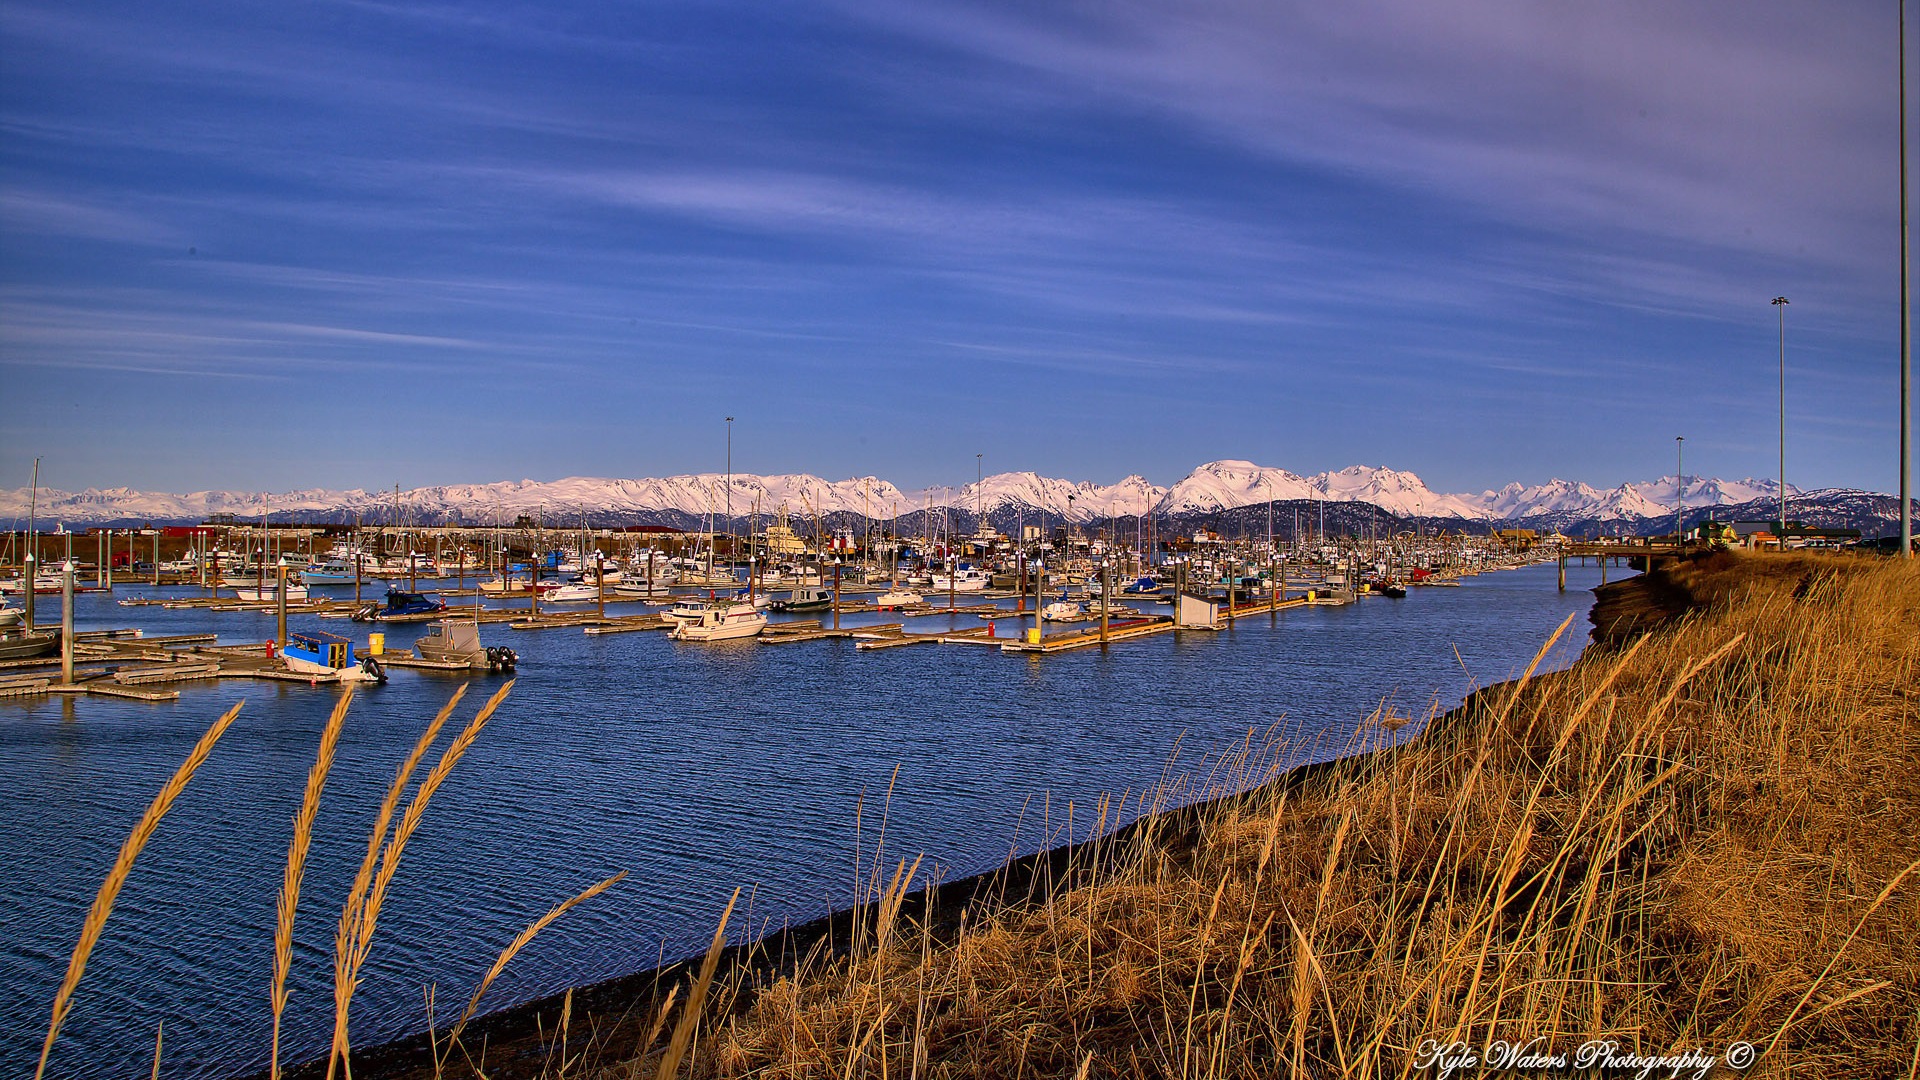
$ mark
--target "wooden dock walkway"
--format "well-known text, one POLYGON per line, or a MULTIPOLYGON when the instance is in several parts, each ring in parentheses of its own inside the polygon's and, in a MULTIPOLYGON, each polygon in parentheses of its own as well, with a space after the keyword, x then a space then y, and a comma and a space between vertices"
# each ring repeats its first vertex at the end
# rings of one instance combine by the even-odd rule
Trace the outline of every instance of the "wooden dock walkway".
POLYGON ((989 636, 991 627, 971 627, 963 630, 918 634, 901 631, 872 637, 859 643, 856 648, 862 650, 881 649, 921 644, 934 643, 954 644, 967 643, 991 644, 998 640, 989 636))
POLYGON ((1024 638, 1005 641, 1000 647, 1003 653, 1052 653, 1139 639, 1176 630, 1176 625, 1169 616, 1151 616, 1144 618, 1109 624, 1104 637, 1098 627, 1049 636, 1044 635, 1036 642, 1024 638))

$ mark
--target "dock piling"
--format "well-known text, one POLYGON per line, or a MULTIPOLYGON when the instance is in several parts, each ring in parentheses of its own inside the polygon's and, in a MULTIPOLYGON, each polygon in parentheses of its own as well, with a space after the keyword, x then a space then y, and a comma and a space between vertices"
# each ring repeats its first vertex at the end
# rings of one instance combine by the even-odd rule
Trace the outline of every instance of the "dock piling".
POLYGON ((1111 604, 1111 584, 1107 560, 1103 558, 1101 564, 1102 602, 1100 629, 1100 640, 1103 646, 1109 641, 1109 612, 1111 604))
MULTIPOLYGON (((70 559, 63 567, 62 584, 61 653, 62 685, 72 685, 74 681, 74 575, 73 564, 70 559)), ((33 583, 29 578, 26 588, 30 595, 33 590, 33 583)))

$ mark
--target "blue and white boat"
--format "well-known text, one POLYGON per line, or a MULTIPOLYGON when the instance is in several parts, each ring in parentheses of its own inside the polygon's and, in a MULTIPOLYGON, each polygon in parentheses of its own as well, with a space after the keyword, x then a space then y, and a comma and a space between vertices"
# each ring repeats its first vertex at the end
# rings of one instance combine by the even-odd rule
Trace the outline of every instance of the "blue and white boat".
POLYGON ((401 622, 425 622, 441 618, 446 610, 446 603, 429 595, 393 589, 387 593, 386 604, 368 603, 352 615, 355 621, 401 622))
POLYGON ((319 631, 304 631, 289 634, 280 652, 282 661, 289 671, 322 679, 347 682, 358 681, 385 682, 385 675, 377 660, 371 656, 355 661, 350 639, 319 631))
MULTIPOLYGON (((310 563, 299 570, 301 577, 308 585, 327 585, 352 584, 356 579, 355 568, 350 560, 338 558, 330 558, 324 561, 310 563)), ((363 581, 366 575, 361 574, 363 581)))

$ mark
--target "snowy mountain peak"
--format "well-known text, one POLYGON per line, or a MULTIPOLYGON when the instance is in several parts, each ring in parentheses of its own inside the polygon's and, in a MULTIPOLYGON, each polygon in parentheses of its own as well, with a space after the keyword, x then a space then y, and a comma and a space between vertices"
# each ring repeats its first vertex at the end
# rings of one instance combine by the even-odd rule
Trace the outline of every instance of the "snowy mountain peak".
MULTIPOLYGON (((963 486, 905 491, 876 475, 830 480, 808 474, 752 475, 708 473, 659 478, 574 477, 425 487, 399 493, 317 489, 271 493, 208 491, 180 494, 142 492, 120 487, 69 492, 41 489, 36 510, 41 520, 86 524, 113 521, 196 522, 218 513, 251 520, 269 512, 279 518, 416 522, 510 523, 523 515, 554 525, 574 524, 585 518, 698 519, 709 515, 854 514, 879 519, 940 507, 991 514, 1004 509, 1032 508, 1075 521, 1146 514, 1209 514, 1272 501, 1309 500, 1370 503, 1396 515, 1492 521, 1550 517, 1564 521, 1645 519, 1671 514, 1676 505, 1673 476, 1603 488, 1557 478, 1533 486, 1515 482, 1474 494, 1435 493, 1413 472, 1359 464, 1309 477, 1239 459, 1204 463, 1169 488, 1133 474, 1113 484, 1050 478, 1028 470, 995 474, 963 486)), ((1688 508, 1741 505, 1778 496, 1778 485, 1770 480, 1687 477, 1684 487, 1688 508)), ((0 492, 0 517, 25 523, 30 492, 19 488, 0 492)))

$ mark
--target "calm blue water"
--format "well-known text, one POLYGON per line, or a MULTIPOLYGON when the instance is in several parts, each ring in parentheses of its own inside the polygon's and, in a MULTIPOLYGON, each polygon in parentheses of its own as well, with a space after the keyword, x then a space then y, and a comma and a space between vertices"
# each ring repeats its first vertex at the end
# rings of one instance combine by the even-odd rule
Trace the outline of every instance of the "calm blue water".
MULTIPOLYGON (((732 889, 744 886, 741 927, 805 921, 853 899, 860 850, 870 864, 884 803, 888 859, 922 853, 948 877, 976 872, 1059 834, 1069 801, 1081 826, 1096 800, 1205 770, 1253 731, 1284 731, 1300 759, 1334 752, 1386 695, 1405 712, 1454 706, 1472 687, 1514 675, 1567 613, 1585 614, 1597 569, 1569 569, 1569 592, 1556 592, 1552 565, 1467 579, 1463 587, 1252 618, 1221 634, 1187 633, 1069 654, 1020 658, 983 647, 932 645, 857 653, 850 642, 679 644, 659 632, 605 635, 483 627, 484 640, 518 649, 521 679, 508 703, 435 801, 394 883, 353 1010, 355 1044, 368 1044, 425 1027, 424 987, 457 1010, 505 942, 556 902, 621 869, 630 878, 550 927, 493 986, 486 1007, 499 1007, 700 951, 732 889)), ((227 680, 186 686, 178 703, 153 705, 97 698, 0 701, 0 1074, 25 1075, 36 1061, 50 1006, 89 903, 127 831, 209 722, 235 701, 247 706, 140 857, 86 972, 54 1058, 54 1076, 123 1076, 149 1069, 156 1024, 164 1021, 167 1076, 220 1076, 265 1067, 275 898, 305 774, 336 690, 227 680)), ((326 793, 302 898, 284 1059, 301 1061, 321 1051, 331 1030, 331 933, 374 812, 395 767, 457 680, 398 670, 387 685, 359 691, 326 793)), ((215 630, 225 644, 269 639, 273 616, 118 608, 104 595, 79 598, 80 627, 142 626, 150 635, 215 630)), ((975 616, 910 620, 914 631, 981 625, 975 616)), ((367 626, 295 617, 292 623, 365 638, 367 626)), ((1583 619, 1570 630, 1553 663, 1569 663, 1586 637, 1583 619)), ((498 681, 479 679, 457 719, 464 720, 498 681)), ((388 627, 389 647, 407 649, 414 632, 388 627)))

